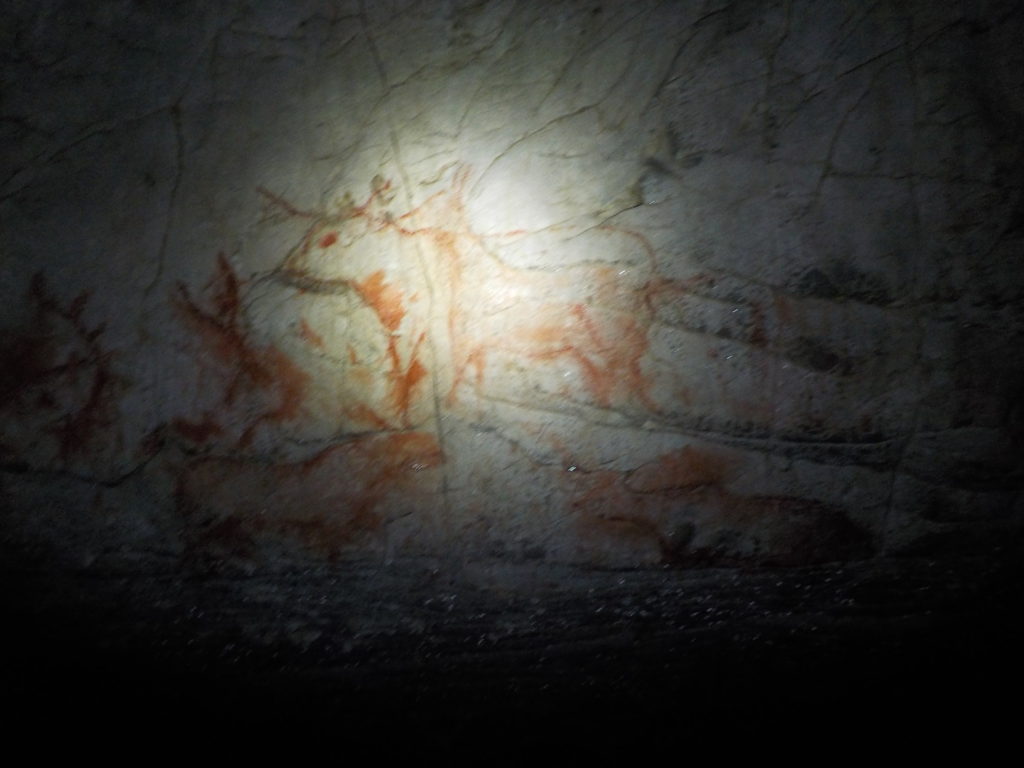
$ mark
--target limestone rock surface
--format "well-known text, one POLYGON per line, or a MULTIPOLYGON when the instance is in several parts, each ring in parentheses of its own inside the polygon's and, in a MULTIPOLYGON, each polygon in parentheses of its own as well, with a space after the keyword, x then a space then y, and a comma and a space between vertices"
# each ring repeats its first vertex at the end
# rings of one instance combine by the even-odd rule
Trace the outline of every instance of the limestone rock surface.
POLYGON ((1024 336, 1021 13, 1016 3, 666 2, 309 2, 281 3, 5 2, 0 99, 0 504, 6 560, 136 568, 139 563, 250 568, 303 560, 454 558, 610 566, 805 565, 1001 540, 1022 527, 1024 336))

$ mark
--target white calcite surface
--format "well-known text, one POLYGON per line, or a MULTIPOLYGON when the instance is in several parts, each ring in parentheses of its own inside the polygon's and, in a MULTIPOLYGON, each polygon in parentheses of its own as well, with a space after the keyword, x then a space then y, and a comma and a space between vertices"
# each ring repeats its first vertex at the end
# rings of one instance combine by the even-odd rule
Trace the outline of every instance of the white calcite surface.
POLYGON ((80 565, 161 562, 254 566, 312 558, 500 558, 611 566, 816 563, 987 541, 1020 529, 1024 312, 1021 12, 1015 3, 671 2, 326 2, 7 3, 0 38, 0 264, 0 506, 5 557, 80 565))

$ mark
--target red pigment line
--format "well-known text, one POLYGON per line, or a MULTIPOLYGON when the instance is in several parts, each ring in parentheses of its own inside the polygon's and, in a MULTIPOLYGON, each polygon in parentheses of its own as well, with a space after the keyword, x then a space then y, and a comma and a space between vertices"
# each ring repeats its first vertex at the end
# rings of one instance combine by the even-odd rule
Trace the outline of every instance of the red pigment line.
POLYGON ((217 267, 216 274, 209 285, 214 291, 214 305, 217 311, 217 316, 226 319, 234 323, 239 311, 240 303, 240 290, 241 284, 229 262, 223 252, 217 254, 217 267))
POLYGON ((419 349, 425 337, 425 331, 419 337, 410 354, 410 362, 403 372, 396 346, 396 336, 390 336, 388 353, 391 360, 391 369, 388 376, 391 381, 391 399, 395 411, 408 426, 408 413, 411 406, 415 388, 428 372, 418 359, 419 349))
POLYGON ((254 391, 277 396, 277 404, 256 417, 242 436, 242 445, 251 439, 256 426, 265 421, 289 420, 298 416, 311 377, 273 344, 258 348, 253 346, 240 324, 240 282, 224 255, 219 253, 216 272, 208 288, 213 294, 213 311, 204 311, 191 297, 186 285, 179 283, 177 306, 187 322, 198 335, 204 346, 211 351, 214 357, 230 368, 224 394, 224 405, 232 406, 246 383, 254 391))
POLYGON ((316 214, 298 209, 282 197, 275 194, 262 186, 258 186, 257 191, 271 202, 292 216, 307 218, 317 218, 316 214))
POLYGON ((598 228, 599 230, 613 232, 625 235, 638 241, 648 257, 649 263, 649 268, 653 274, 656 270, 656 256, 655 251, 647 237, 637 232, 608 225, 603 225, 598 228))
MULTIPOLYGON (((98 429, 111 423, 112 404, 110 398, 117 379, 107 366, 111 355, 101 347, 98 340, 106 328, 103 323, 90 330, 82 320, 90 295, 88 291, 80 293, 63 308, 49 292, 44 275, 38 271, 31 280, 29 294, 36 307, 37 323, 44 331, 44 335, 19 339, 8 349, 2 350, 3 358, 14 356, 27 367, 14 382, 4 388, 17 399, 21 391, 49 380, 76 393, 80 372, 91 366, 91 379, 86 400, 75 410, 64 414, 60 424, 46 429, 58 439, 60 459, 65 460, 86 447, 98 429), (85 357, 72 350, 62 364, 54 365, 52 360, 55 335, 48 316, 61 318, 69 325, 72 332, 86 347, 85 357)), ((44 391, 37 395, 37 407, 49 409, 57 405, 54 392, 44 391)))
POLYGON ((362 403, 344 409, 345 415, 356 422, 368 424, 379 430, 388 430, 392 428, 392 424, 377 413, 367 405, 362 403))
POLYGON ((325 349, 326 345, 322 337, 312 329, 305 319, 303 317, 300 322, 299 334, 302 339, 313 346, 319 349, 325 349))
POLYGON ((383 325, 391 332, 396 331, 406 313, 402 304, 402 294, 394 285, 384 282, 384 270, 378 270, 363 281, 354 284, 361 297, 375 312, 383 325))
POLYGON ((212 438, 223 434, 223 427, 207 412, 204 416, 202 421, 192 421, 181 418, 175 418, 170 425, 180 434, 191 442, 198 444, 206 443, 212 438))

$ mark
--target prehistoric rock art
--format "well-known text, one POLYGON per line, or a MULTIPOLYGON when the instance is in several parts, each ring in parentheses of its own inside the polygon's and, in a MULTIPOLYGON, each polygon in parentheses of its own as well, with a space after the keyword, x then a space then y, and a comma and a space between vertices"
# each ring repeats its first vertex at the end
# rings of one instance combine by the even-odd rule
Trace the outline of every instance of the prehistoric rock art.
MULTIPOLYGON (((974 10, 872 6, 655 3, 588 5, 565 3, 408 4, 275 9, 211 4, 171 19, 140 7, 106 15, 12 14, 1 123, 11 150, 0 178, 0 251, 6 278, 0 285, 0 481, 76 500, 83 492, 126 493, 172 552, 184 542, 197 561, 234 548, 251 560, 285 540, 304 556, 514 551, 591 564, 804 563, 911 547, 919 540, 1019 525, 1020 444, 1019 98, 1018 73, 981 52, 1005 50, 1020 20, 1007 3, 1003 23, 985 24, 974 10)), ((66 507, 10 492, 10 509, 66 507)))
MULTIPOLYGON (((638 430, 645 423, 672 423, 673 414, 692 404, 685 386, 654 387, 664 365, 651 354, 651 334, 659 327, 679 327, 729 338, 742 333, 749 344, 778 350, 759 304, 753 304, 746 324, 714 331, 690 304, 721 290, 713 273, 677 280, 660 274, 656 252, 644 234, 604 224, 591 228, 588 259, 559 268, 514 263, 516 254, 534 238, 580 236, 564 227, 479 234, 467 213, 465 197, 472 170, 455 165, 444 188, 409 210, 401 211, 393 182, 375 177, 367 197, 357 205, 348 193, 333 211, 304 211, 263 187, 259 193, 284 219, 309 221, 298 243, 266 274, 242 278, 224 253, 215 256, 212 277, 198 290, 179 282, 170 299, 194 359, 196 406, 174 415, 163 430, 187 451, 183 461, 170 460, 190 553, 254 556, 256 543, 278 535, 327 557, 362 548, 389 548, 387 529, 391 522, 421 513, 429 527, 452 514, 446 477, 459 457, 444 451, 446 417, 479 421, 492 401, 529 409, 535 402, 572 418, 578 407, 624 420, 638 430), (254 294, 270 284, 306 301, 291 320, 298 343, 328 362, 319 380, 282 339, 258 333, 248 311, 254 294), (302 451, 280 452, 322 417, 313 401, 329 401, 337 423, 330 440, 302 451), (353 322, 340 334, 318 303, 343 298, 353 322)), ((801 562, 864 555, 870 540, 835 507, 796 497, 740 494, 729 491, 728 463, 688 446, 614 471, 584 467, 570 478, 533 468, 562 494, 561 513, 573 520, 585 554, 591 544, 612 556, 684 565, 712 562, 801 562)), ((90 328, 82 321, 88 294, 59 305, 40 274, 30 287, 38 318, 36 331, 6 342, 5 408, 17 407, 26 425, 43 424, 57 458, 66 463, 116 421, 111 354, 100 346, 103 327, 90 328)), ((543 441, 566 455, 575 427, 543 428, 543 441)), ((728 407, 742 418, 768 420, 756 405, 734 400, 728 407)), ((791 299, 775 294, 774 312, 792 319, 791 299)), ((160 449, 153 442, 142 450, 147 459, 160 449)), ((471 506, 486 517, 488 504, 471 506)), ((4 452, 18 457, 8 438, 4 452)))
POLYGON ((355 547, 387 547, 387 525, 400 517, 414 514, 438 492, 436 480, 430 471, 442 460, 435 437, 420 431, 363 436, 325 449, 300 462, 268 464, 229 457, 200 458, 189 463, 180 474, 177 488, 178 508, 185 525, 186 556, 199 565, 214 565, 237 558, 250 559, 258 556, 260 543, 272 550, 282 543, 297 545, 314 555, 331 559, 355 547))
MULTIPOLYGON (((463 198, 472 169, 461 167, 454 172, 449 186, 413 209, 395 215, 392 182, 376 178, 369 196, 358 206, 348 197, 335 213, 301 211, 266 189, 262 194, 289 215, 312 220, 307 232, 274 273, 274 277, 307 292, 326 294, 352 292, 376 313, 382 331, 388 335, 388 377, 391 384, 391 418, 407 419, 409 400, 426 374, 420 355, 428 331, 432 348, 450 350, 450 358, 434 373, 443 384, 445 405, 454 405, 465 388, 480 398, 486 396, 485 378, 490 360, 501 359, 520 368, 572 367, 583 381, 577 391, 563 389, 566 398, 583 398, 604 409, 632 401, 653 411, 658 409, 648 394, 649 385, 641 363, 647 350, 651 291, 666 290, 668 281, 656 277, 652 247, 641 235, 605 226, 597 228, 605 237, 642 251, 646 281, 637 288, 620 279, 617 258, 601 255, 608 263, 560 270, 515 268, 502 261, 501 249, 536 234, 525 230, 483 235, 474 232, 463 198), (416 282, 415 288, 401 288, 403 277, 392 277, 377 269, 365 275, 346 266, 346 249, 366 238, 383 250, 393 245, 395 237, 409 262, 403 269, 416 282), (400 336, 397 332, 409 312, 403 296, 430 292, 433 306, 411 318, 400 336)), ((388 419, 374 414, 372 421, 381 425, 388 419)), ((361 413, 374 413, 363 404, 361 413)))
POLYGON ((41 272, 32 279, 28 294, 34 312, 29 330, 9 332, 0 340, 0 405, 6 424, 0 436, 0 454, 6 460, 73 465, 84 460, 89 452, 106 453, 110 440, 116 440, 117 396, 124 386, 113 370, 114 352, 103 345, 104 323, 91 325, 84 319, 90 296, 84 291, 65 303, 59 300, 41 272))
POLYGON ((799 497, 738 494, 727 489, 730 461, 727 454, 688 445, 628 471, 576 471, 577 493, 571 505, 579 517, 581 535, 635 540, 657 562, 674 565, 731 564, 789 565, 863 558, 874 550, 870 536, 849 520, 843 509, 799 497))
MULTIPOLYGON (((248 519, 246 510, 261 507, 255 495, 244 503, 212 502, 237 487, 263 487, 236 458, 212 458, 190 464, 178 487, 183 509, 207 508, 199 541, 251 541, 257 532, 276 531, 309 543, 309 532, 317 529, 317 548, 335 556, 336 549, 383 542, 363 534, 379 533, 387 519, 448 503, 436 478, 411 484, 396 476, 413 463, 423 470, 456 460, 442 451, 445 413, 472 420, 484 402, 509 398, 527 407, 538 392, 550 408, 571 413, 576 404, 621 414, 634 423, 667 418, 651 391, 649 336, 663 306, 683 306, 696 289, 714 290, 714 278, 702 274, 683 281, 659 275, 655 251, 642 234, 606 226, 595 228, 595 242, 604 248, 581 265, 559 269, 513 266, 502 255, 538 233, 522 229, 484 236, 474 231, 463 199, 472 170, 463 166, 452 172, 448 186, 409 211, 397 211, 394 183, 376 177, 364 202, 356 204, 347 194, 335 211, 303 211, 267 189, 260 190, 267 203, 287 217, 310 221, 300 240, 271 272, 244 285, 222 254, 202 302, 180 285, 175 306, 203 346, 199 364, 220 370, 222 418, 233 424, 234 450, 245 450, 261 425, 302 422, 304 397, 318 384, 275 344, 257 344, 248 337, 241 306, 243 289, 271 282, 307 298, 346 297, 373 318, 342 338, 304 316, 297 317, 298 337, 309 347, 338 359, 349 385, 339 405, 349 432, 343 451, 325 465, 347 475, 345 494, 322 487, 321 454, 301 462, 273 463, 268 472, 291 490, 265 494, 288 502, 263 505, 258 518, 248 519), (380 352, 373 361, 361 358, 354 334, 371 336, 380 352), (509 376, 522 383, 522 392, 491 383, 509 376), (384 469, 367 470, 367 449, 384 469), (391 250, 392 260, 381 269, 378 256, 391 250)), ((869 539, 836 508, 796 497, 737 495, 729 490, 725 463, 690 446, 624 471, 582 470, 570 479, 553 478, 570 493, 563 513, 577 520, 584 545, 598 536, 627 543, 625 554, 677 565, 710 562, 805 562, 864 555, 871 549, 869 539)), ((225 437, 225 424, 206 411, 196 419, 181 417, 172 422, 177 434, 198 445, 225 437)), ((766 344, 763 318, 755 311, 750 343, 766 344)), ((545 429, 545 440, 565 446, 573 435, 545 429)))
MULTIPOLYGON (((186 286, 179 285, 175 303, 188 328, 196 334, 201 344, 200 366, 215 365, 220 375, 222 390, 221 404, 230 413, 232 408, 244 410, 242 403, 250 404, 238 441, 239 448, 249 444, 256 429, 264 422, 280 422, 294 419, 298 416, 310 378, 274 345, 257 346, 248 338, 241 312, 240 281, 222 253, 217 258, 216 275, 207 288, 209 306, 203 307, 194 300, 186 286)), ((199 442, 212 435, 222 433, 223 427, 211 416, 205 413, 203 421, 198 423, 184 418, 175 419, 174 425, 183 435, 199 442)))

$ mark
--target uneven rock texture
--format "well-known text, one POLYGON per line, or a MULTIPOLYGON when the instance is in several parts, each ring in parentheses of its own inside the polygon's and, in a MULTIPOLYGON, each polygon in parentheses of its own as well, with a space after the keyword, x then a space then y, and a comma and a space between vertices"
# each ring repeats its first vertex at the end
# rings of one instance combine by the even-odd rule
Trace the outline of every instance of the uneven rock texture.
POLYGON ((480 563, 567 568, 795 567, 1015 548, 1021 539, 1024 465, 1024 286, 1022 11, 1016 3, 672 2, 242 2, 5 2, 0 45, 0 264, 0 551, 7 569, 62 569, 74 573, 264 573, 301 566, 398 568, 413 561, 456 570, 480 563))
POLYGON ((116 558, 130 551, 259 561, 282 545, 296 556, 486 554, 606 565, 819 562, 912 548, 929 537, 1018 523, 1021 440, 1021 81, 1013 4, 963 13, 886 3, 859 8, 836 3, 501 3, 324 3, 139 6, 128 3, 17 5, 4 33, 3 450, 7 503, 39 513, 46 501, 124 517, 112 532, 59 543, 72 559, 116 558))

